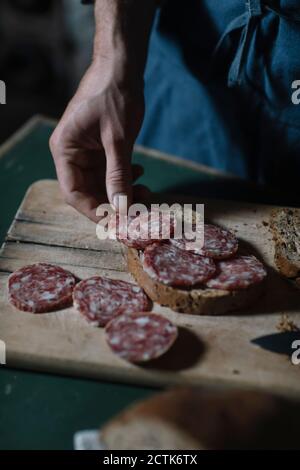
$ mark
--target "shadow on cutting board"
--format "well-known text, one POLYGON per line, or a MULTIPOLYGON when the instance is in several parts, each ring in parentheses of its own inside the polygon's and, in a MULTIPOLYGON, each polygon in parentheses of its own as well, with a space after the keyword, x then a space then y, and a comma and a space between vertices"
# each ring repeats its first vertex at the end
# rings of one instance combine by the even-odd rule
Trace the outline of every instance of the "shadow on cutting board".
MULTIPOLYGON (((298 288, 293 285, 287 280, 281 277, 272 267, 268 266, 267 268, 268 272, 268 276, 266 280, 265 292, 262 295, 251 307, 244 311, 237 312, 236 315, 247 314, 255 315, 276 313, 281 312, 291 313, 300 311, 300 292, 298 288)), ((231 315, 235 315, 234 311, 231 315)))
POLYGON ((170 371, 178 371, 187 369, 192 367, 201 360, 205 352, 205 347, 204 342, 189 329, 182 327, 178 327, 178 337, 171 349, 163 356, 144 365, 143 368, 170 371))
POLYGON ((295 331, 281 332, 270 334, 255 338, 250 342, 257 345, 263 349, 276 353, 284 355, 291 356, 294 351, 292 345, 294 341, 300 340, 300 331, 295 331))

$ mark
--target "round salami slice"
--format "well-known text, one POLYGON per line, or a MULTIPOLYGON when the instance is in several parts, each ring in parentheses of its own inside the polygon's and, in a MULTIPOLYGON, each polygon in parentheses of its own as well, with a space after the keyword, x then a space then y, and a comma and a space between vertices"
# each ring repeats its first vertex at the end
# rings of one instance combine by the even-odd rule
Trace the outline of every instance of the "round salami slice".
MULTIPOLYGON (((235 235, 229 231, 215 225, 209 224, 204 224, 204 244, 198 247, 188 247, 188 240, 184 237, 180 239, 172 239, 171 241, 174 245, 183 250, 187 250, 200 255, 215 259, 224 259, 228 258, 232 256, 237 252, 238 248, 238 241, 235 235)), ((195 227, 192 228, 195 230, 195 227)))
POLYGON ((175 341, 178 335, 177 327, 167 319, 158 314, 145 312, 131 315, 123 315, 112 320, 106 327, 106 340, 113 352, 122 358, 130 362, 137 363, 146 362, 157 358, 161 356, 169 350, 175 341))
POLYGON ((129 247, 141 250, 155 241, 159 241, 162 242, 171 238, 174 233, 175 221, 175 217, 171 214, 154 210, 150 212, 144 212, 137 217, 121 216, 115 213, 111 218, 109 224, 109 233, 111 239, 117 239, 124 244, 129 247))
POLYGON ((76 282, 76 279, 74 275, 58 266, 45 263, 38 263, 21 268, 9 276, 8 283, 9 299, 12 304, 20 310, 35 313, 43 313, 65 308, 72 305, 72 292, 76 282))
POLYGON ((96 276, 82 281, 75 287, 73 294, 74 305, 77 310, 86 317, 86 319, 96 326, 105 326, 113 317, 123 314, 129 314, 141 311, 146 311, 150 309, 150 301, 142 289, 139 286, 123 281, 96 276))
POLYGON ((154 243, 146 248, 142 257, 143 268, 152 278, 164 284, 176 287, 191 287, 205 282, 215 274, 216 268, 214 261, 209 258, 197 255, 188 251, 181 250, 169 243, 162 244, 154 243))
POLYGON ((216 289, 233 290, 243 289, 260 282, 266 277, 267 273, 265 268, 261 262, 254 256, 240 256, 235 258, 218 262, 217 266, 218 270, 218 274, 213 278, 206 282, 207 287, 216 289))

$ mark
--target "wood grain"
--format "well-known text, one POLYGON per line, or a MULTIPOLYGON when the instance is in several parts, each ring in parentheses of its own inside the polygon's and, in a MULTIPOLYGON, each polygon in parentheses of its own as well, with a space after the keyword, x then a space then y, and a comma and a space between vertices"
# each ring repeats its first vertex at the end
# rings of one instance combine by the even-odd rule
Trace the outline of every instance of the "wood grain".
POLYGON ((97 274, 113 278, 133 281, 127 272, 123 250, 117 242, 101 242, 96 238, 95 225, 64 204, 60 197, 57 182, 46 180, 35 183, 29 190, 14 220, 0 255, 0 338, 7 343, 7 366, 35 369, 133 383, 165 386, 173 384, 202 384, 216 386, 229 386, 236 384, 273 390, 284 394, 298 396, 300 391, 300 366, 293 365, 290 360, 292 335, 278 332, 277 326, 284 312, 300 327, 300 292, 280 277, 274 268, 273 257, 273 243, 266 223, 271 209, 269 206, 258 206, 221 201, 206 201, 206 214, 210 219, 236 231, 243 248, 255 253, 268 265, 269 275, 266 294, 257 304, 247 311, 228 316, 213 317, 178 314, 169 309, 154 305, 154 310, 162 313, 175 322, 180 328, 179 340, 168 354, 151 365, 143 367, 128 364, 112 354, 105 342, 103 330, 92 327, 72 308, 53 313, 37 315, 19 312, 7 302, 6 284, 9 273, 26 264, 42 261, 58 264, 70 270, 81 279, 97 274))

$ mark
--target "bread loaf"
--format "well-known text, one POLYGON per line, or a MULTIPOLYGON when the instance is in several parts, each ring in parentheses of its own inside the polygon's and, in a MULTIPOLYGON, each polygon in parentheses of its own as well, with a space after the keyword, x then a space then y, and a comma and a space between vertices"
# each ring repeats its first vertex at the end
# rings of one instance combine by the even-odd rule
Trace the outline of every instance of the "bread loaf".
POLYGON ((199 388, 184 388, 160 393, 146 400, 133 405, 111 421, 102 429, 101 435, 108 450, 141 450, 218 449, 274 449, 299 448, 300 444, 298 437, 299 408, 276 397, 261 392, 236 390, 232 391, 205 391, 199 388))

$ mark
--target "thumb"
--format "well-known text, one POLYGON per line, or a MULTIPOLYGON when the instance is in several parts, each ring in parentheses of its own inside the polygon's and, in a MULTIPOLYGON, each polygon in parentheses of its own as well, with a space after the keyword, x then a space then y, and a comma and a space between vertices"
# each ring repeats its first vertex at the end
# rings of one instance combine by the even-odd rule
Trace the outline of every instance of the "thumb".
POLYGON ((108 199, 109 201, 117 211, 123 212, 127 212, 124 202, 124 198, 120 198, 120 196, 127 196, 127 208, 129 207, 132 201, 132 175, 131 166, 132 146, 129 146, 122 143, 113 143, 107 148, 105 148, 106 158, 106 187, 108 199))

